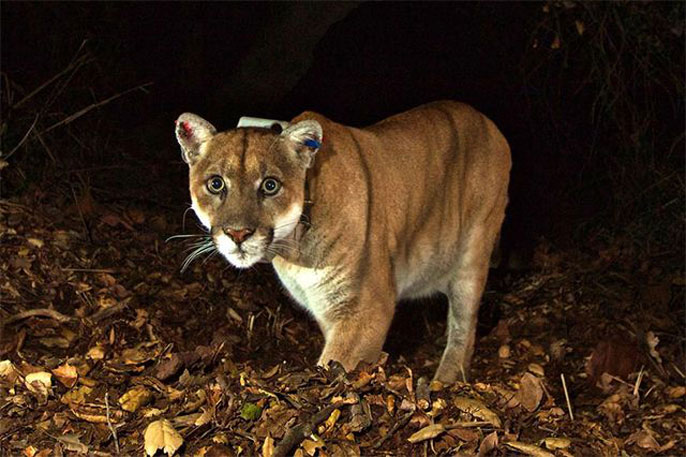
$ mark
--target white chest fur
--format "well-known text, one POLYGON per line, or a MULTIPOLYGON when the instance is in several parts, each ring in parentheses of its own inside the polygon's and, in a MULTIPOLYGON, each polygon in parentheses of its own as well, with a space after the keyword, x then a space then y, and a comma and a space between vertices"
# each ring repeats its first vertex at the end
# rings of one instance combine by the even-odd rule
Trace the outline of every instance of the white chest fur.
POLYGON ((291 295, 299 304, 312 313, 316 315, 324 312, 327 306, 327 299, 329 295, 331 283, 329 276, 331 271, 331 267, 315 268, 302 267, 288 262, 282 258, 277 256, 272 262, 281 281, 291 295))

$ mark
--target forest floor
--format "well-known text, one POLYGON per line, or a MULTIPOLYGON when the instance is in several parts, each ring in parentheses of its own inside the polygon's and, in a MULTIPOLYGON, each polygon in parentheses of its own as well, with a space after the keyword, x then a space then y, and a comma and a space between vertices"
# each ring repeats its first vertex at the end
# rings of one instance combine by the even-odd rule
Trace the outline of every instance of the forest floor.
MULTIPOLYGON (((334 367, 327 371, 314 367, 323 339, 316 324, 287 297, 269 265, 238 272, 218 256, 195 262, 184 274, 179 271, 188 243, 166 238, 181 233, 182 205, 163 205, 85 189, 49 193, 32 187, 20 197, 0 201, 0 456, 145 455, 226 456, 434 456, 655 456, 686 455, 686 395, 683 261, 677 252, 643 259, 636 254, 632 239, 590 242, 582 249, 559 250, 541 241, 528 271, 493 273, 483 301, 481 321, 470 382, 446 386, 430 382, 444 345, 445 305, 440 299, 401 304, 388 339, 386 359, 348 374, 334 367)), ((198 232, 189 221, 186 233, 198 232)))

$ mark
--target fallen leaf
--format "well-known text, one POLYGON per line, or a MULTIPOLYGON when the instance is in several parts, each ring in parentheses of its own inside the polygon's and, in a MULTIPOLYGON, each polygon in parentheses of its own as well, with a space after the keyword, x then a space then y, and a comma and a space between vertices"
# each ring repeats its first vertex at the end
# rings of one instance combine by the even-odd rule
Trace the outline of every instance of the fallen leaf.
POLYGON ((28 390, 37 395, 43 400, 47 400, 49 394, 52 386, 52 374, 47 372, 36 372, 26 375, 25 380, 25 384, 28 390))
POLYGON ((201 426, 206 424, 210 422, 212 418, 213 414, 213 410, 208 408, 202 408, 202 414, 195 420, 194 425, 197 426, 201 426))
POLYGON ((482 457, 487 455, 498 446, 498 437, 497 432, 494 431, 485 437, 480 444, 477 456, 482 457))
POLYGON ((445 432, 445 428, 443 424, 437 423, 438 424, 433 424, 423 428, 411 435, 407 440, 411 443, 415 443, 423 441, 434 438, 445 432))
POLYGON ((194 413, 186 415, 182 415, 174 417, 171 421, 173 426, 178 427, 184 428, 194 424, 200 417, 202 413, 194 413))
MULTIPOLYGON (((201 457, 235 457, 236 456, 235 452, 228 447, 220 444, 215 444, 210 447, 201 457)), ((196 456, 200 457, 197 453, 196 456)))
POLYGON ((665 391, 668 396, 673 399, 680 398, 686 395, 686 386, 677 386, 673 387, 668 387, 665 391))
POLYGON ((442 411, 446 408, 447 404, 447 403, 444 399, 440 398, 439 398, 432 402, 432 403, 431 411, 430 411, 426 414, 434 418, 440 415, 442 411))
POLYGON ((120 360, 126 365, 138 365, 143 364, 147 362, 153 358, 152 353, 145 351, 138 347, 133 348, 129 348, 122 350, 120 360))
POLYGON ((624 421, 625 415, 623 408, 621 396, 617 394, 613 394, 604 400, 597 408, 600 412, 606 416, 610 421, 615 422, 620 424, 624 421))
POLYGON ((429 385, 429 388, 431 392, 438 392, 442 390, 444 386, 442 382, 437 380, 432 380, 429 385))
POLYGON ((245 402, 241 408, 240 417, 246 420, 250 420, 250 421, 259 419, 262 412, 262 408, 255 404, 250 402, 245 402))
POLYGON ((547 449, 549 450, 564 449, 568 448, 571 444, 571 440, 569 438, 559 437, 549 437, 542 440, 542 442, 547 449))
POLYGON ((61 402, 70 405, 82 404, 86 403, 86 397, 91 393, 93 389, 91 387, 83 385, 69 391, 63 395, 60 399, 61 402))
POLYGON ((146 408, 144 414, 143 412, 143 417, 149 418, 156 417, 162 415, 163 411, 157 408, 146 408))
POLYGON ((182 361, 178 354, 172 354, 169 358, 165 360, 158 365, 156 370, 155 377, 163 381, 168 379, 177 374, 183 366, 182 361))
POLYGON ((628 437, 626 441, 627 444, 635 443, 638 446, 644 449, 655 450, 659 449, 660 447, 659 443, 655 439, 652 434, 645 430, 639 430, 628 437))
POLYGON ((78 377, 78 375, 76 367, 69 364, 70 363, 66 363, 52 370, 52 372, 60 383, 61 383, 68 388, 72 388, 76 384, 78 377))
POLYGON ((50 348, 54 348, 55 347, 63 349, 69 349, 70 343, 66 338, 60 337, 46 337, 41 339, 40 337, 39 342, 43 345, 50 348))
POLYGON ((371 382, 373 378, 370 374, 365 371, 361 371, 358 376, 358 377, 352 384, 353 391, 354 390, 358 390, 365 386, 371 382))
POLYGON ((262 457, 270 457, 273 455, 274 449, 274 441, 272 437, 268 435, 267 436, 264 441, 262 447, 262 457))
POLYGON ((145 215, 142 210, 135 208, 130 208, 126 210, 126 216, 135 224, 143 224, 145 221, 145 215))
POLYGON ((517 450, 526 454, 533 457, 555 457, 555 455, 537 446, 530 444, 521 442, 513 441, 503 443, 507 446, 517 450))
POLYGON ((348 426, 352 432, 360 432, 365 429, 372 425, 371 417, 366 413, 365 409, 369 409, 369 406, 364 399, 360 399, 359 403, 353 405, 350 409, 351 417, 348 426))
MULTIPOLYGON (((108 423, 107 413, 107 409, 106 405, 98 403, 92 403, 74 404, 69 404, 71 413, 77 417, 88 422, 104 424, 108 423)), ((119 422, 123 416, 123 412, 117 408, 109 407, 109 421, 113 423, 119 422)))
POLYGON ((670 450, 676 445, 676 441, 672 439, 662 446, 656 450, 656 454, 659 455, 664 455, 664 451, 670 450))
POLYGON ((120 397, 118 401, 122 409, 129 412, 134 412, 142 406, 148 404, 153 397, 153 394, 143 386, 135 386, 120 397))
POLYGON ((597 383, 603 373, 605 373, 622 378, 627 378, 630 373, 634 372, 638 364, 640 351, 636 344, 628 344, 615 341, 600 341, 592 352, 591 356, 586 365, 585 370, 590 382, 594 385, 597 383))
POLYGON ((550 355, 553 360, 560 361, 565 357, 567 351, 566 347, 567 341, 566 339, 561 339, 555 341, 550 344, 549 351, 550 355))
POLYGON ((35 247, 40 249, 41 248, 44 246, 44 241, 40 239, 34 238, 27 238, 26 241, 31 245, 35 247))
POLYGON ((541 378, 545 376, 545 372, 543 367, 539 364, 535 363, 530 363, 528 366, 528 371, 532 373, 541 378))
POLYGON ((79 437, 74 434, 69 433, 67 434, 63 434, 56 437, 58 441, 62 443, 66 448, 67 450, 74 451, 80 454, 86 454, 89 452, 89 448, 85 444, 81 443, 79 437))
POLYGON ((500 418, 491 410, 484 405, 481 401, 471 398, 458 396, 453 401, 456 407, 462 411, 472 415, 478 418, 490 423, 499 429, 502 425, 500 418))
POLYGON ((230 442, 229 441, 225 433, 221 432, 219 432, 212 437, 212 441, 219 444, 227 444, 230 442))
POLYGON ((86 357, 91 359, 94 360, 100 360, 104 359, 105 353, 105 349, 99 344, 97 344, 97 345, 89 349, 86 355, 86 357))
POLYGON ((19 377, 19 373, 10 360, 4 360, 0 362, 0 381, 8 387, 11 388, 15 383, 19 377))
POLYGON ((309 456, 314 456, 319 448, 323 448, 325 444, 321 439, 317 439, 316 435, 312 435, 313 439, 307 439, 302 442, 301 446, 309 456))
POLYGON ((662 360, 659 354, 656 349, 656 348, 659 343, 659 338, 651 330, 646 333, 645 339, 648 346, 650 355, 659 363, 662 364, 662 360))
POLYGON ((501 319, 491 333, 498 338, 499 341, 504 344, 511 340, 511 335, 510 333, 508 321, 504 319, 501 319))
POLYGON ((540 379, 528 372, 522 376, 520 383, 520 387, 516 395, 520 403, 527 411, 532 412, 537 409, 543 396, 543 391, 540 379))
POLYGON ((334 426, 340 416, 341 412, 340 409, 335 409, 330 415, 325 422, 325 429, 327 430, 331 430, 334 426))
POLYGON ((180 448, 183 443, 183 439, 180 434, 176 431, 168 420, 164 419, 150 423, 147 427, 144 433, 144 445, 147 456, 152 456, 160 449, 169 456, 174 455, 176 451, 180 448))
POLYGON ((458 438, 463 441, 468 443, 476 441, 482 436, 476 431, 472 429, 457 427, 459 428, 454 428, 448 431, 447 433, 458 438))

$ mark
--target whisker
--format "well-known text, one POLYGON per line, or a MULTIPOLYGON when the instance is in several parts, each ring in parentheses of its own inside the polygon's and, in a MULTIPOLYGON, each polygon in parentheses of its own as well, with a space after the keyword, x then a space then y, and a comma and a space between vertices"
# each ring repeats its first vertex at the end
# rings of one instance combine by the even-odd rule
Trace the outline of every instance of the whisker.
POLYGON ((220 252, 216 249, 208 255, 203 261, 201 265, 203 265, 205 264, 212 258, 217 254, 220 252))
POLYGON ((188 211, 192 209, 192 206, 188 206, 184 212, 182 218, 182 231, 185 231, 185 222, 188 211))
POLYGON ((208 245, 204 245, 198 248, 189 254, 182 263, 181 272, 184 272, 193 261, 200 256, 217 249, 213 244, 208 245))
POLYGON ((172 240, 183 238, 196 238, 200 237, 207 238, 211 237, 207 234, 178 234, 180 235, 175 235, 168 237, 164 242, 168 242, 172 240))
POLYGON ((183 252, 186 253, 190 251, 193 251, 210 247, 210 243, 204 243, 200 244, 197 244, 189 247, 184 250, 183 252))

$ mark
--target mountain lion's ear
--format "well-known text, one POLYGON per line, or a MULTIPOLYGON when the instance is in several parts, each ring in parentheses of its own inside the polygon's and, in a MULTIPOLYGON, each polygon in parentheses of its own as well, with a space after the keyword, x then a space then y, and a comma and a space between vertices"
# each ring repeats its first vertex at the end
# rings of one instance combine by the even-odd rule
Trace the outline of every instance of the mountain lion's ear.
POLYGON ((177 140, 182 150, 182 159, 191 166, 196 161, 199 156, 201 144, 211 138, 216 132, 215 127, 207 121, 197 115, 190 113, 183 113, 175 122, 175 132, 177 140))
POLYGON ((299 158, 303 161, 305 168, 311 167, 314 161, 314 156, 321 146, 323 134, 321 125, 316 120, 304 120, 290 126, 280 134, 281 136, 289 141, 292 145, 299 158))

